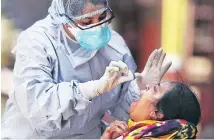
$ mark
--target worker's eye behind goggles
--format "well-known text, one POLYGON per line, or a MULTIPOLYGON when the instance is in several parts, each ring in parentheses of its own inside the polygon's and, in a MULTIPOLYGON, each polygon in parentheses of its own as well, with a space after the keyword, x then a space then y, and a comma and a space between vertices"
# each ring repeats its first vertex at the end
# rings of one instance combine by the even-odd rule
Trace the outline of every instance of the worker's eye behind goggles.
POLYGON ((107 24, 111 23, 112 20, 115 16, 113 12, 110 8, 111 7, 106 7, 108 8, 104 8, 99 10, 92 13, 86 14, 82 16, 73 18, 70 18, 68 15, 64 14, 63 15, 77 27, 82 30, 90 29, 91 28, 101 25, 105 23, 109 23, 107 24), (102 13, 100 17, 100 22, 99 22, 95 24, 85 25, 85 26, 77 24, 77 22, 75 21, 77 21, 84 18, 92 16, 98 14, 99 14, 102 13))

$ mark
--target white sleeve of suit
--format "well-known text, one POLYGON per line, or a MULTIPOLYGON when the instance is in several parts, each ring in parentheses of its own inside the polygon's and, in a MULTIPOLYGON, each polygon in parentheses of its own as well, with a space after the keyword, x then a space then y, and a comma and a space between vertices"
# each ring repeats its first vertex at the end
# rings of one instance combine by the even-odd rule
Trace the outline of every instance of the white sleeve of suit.
POLYGON ((62 129, 65 124, 68 123, 69 117, 83 113, 84 111, 91 102, 87 99, 83 97, 79 88, 79 82, 73 80, 69 82, 63 82, 57 83, 52 77, 53 63, 50 57, 44 49, 44 44, 46 45, 47 40, 41 40, 40 37, 42 35, 38 35, 39 38, 33 39, 25 35, 23 39, 18 42, 16 50, 16 60, 14 68, 14 98, 17 105, 20 110, 29 121, 33 127, 38 128, 49 131, 56 129, 62 129))

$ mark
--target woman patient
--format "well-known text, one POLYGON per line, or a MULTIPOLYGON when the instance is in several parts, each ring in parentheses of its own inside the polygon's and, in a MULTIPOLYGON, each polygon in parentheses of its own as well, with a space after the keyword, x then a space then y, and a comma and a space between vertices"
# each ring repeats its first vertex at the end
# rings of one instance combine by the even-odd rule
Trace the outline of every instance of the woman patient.
POLYGON ((187 139, 196 138, 197 131, 196 127, 200 120, 201 113, 200 106, 199 102, 196 96, 190 88, 182 83, 176 82, 169 81, 165 82, 162 82, 155 86, 147 86, 145 90, 141 92, 141 99, 133 101, 130 107, 130 120, 128 121, 128 125, 124 122, 118 121, 114 122, 106 129, 101 138, 102 139, 116 139, 114 138, 123 139, 153 139, 157 138, 166 139, 187 139))

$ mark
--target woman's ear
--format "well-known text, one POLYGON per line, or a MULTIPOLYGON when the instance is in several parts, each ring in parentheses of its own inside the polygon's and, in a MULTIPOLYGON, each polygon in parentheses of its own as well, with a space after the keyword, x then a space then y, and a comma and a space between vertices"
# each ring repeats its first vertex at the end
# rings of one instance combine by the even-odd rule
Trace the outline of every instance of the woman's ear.
POLYGON ((158 120, 162 120, 164 118, 164 114, 161 112, 157 112, 156 115, 157 113, 157 118, 158 120))
POLYGON ((164 118, 164 114, 161 112, 156 111, 152 111, 150 114, 151 119, 154 120, 160 120, 164 118))
POLYGON ((152 111, 150 114, 150 116, 152 120, 156 120, 157 119, 157 115, 156 115, 155 111, 152 111))

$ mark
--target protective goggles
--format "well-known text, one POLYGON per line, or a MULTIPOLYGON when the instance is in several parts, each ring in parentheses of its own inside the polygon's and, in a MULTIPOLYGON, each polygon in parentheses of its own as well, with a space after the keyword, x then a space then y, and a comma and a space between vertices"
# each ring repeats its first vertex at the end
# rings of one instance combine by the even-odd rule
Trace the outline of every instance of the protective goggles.
POLYGON ((67 19, 77 27, 82 30, 84 30, 89 29, 94 27, 99 26, 105 23, 111 23, 112 20, 115 16, 113 12, 110 8, 109 6, 105 8, 103 8, 94 12, 83 15, 78 17, 70 18, 67 14, 63 14, 67 19), (95 24, 86 25, 84 26, 77 23, 76 21, 89 17, 96 15, 96 14, 100 14, 100 13, 104 14, 104 17, 100 20, 101 21, 95 24))

